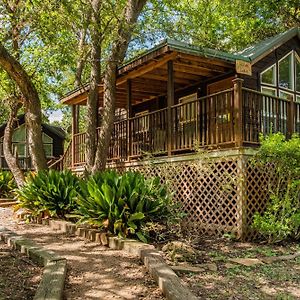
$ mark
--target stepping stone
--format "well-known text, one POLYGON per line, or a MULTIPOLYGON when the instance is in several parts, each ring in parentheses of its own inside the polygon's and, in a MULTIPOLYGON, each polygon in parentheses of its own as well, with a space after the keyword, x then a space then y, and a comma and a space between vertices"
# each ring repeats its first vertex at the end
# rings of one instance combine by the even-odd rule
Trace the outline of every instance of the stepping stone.
POLYGON ((241 265, 248 266, 254 266, 259 264, 263 264, 263 261, 259 260, 261 259, 253 258, 232 258, 234 259, 229 259, 230 262, 233 262, 241 265))
POLYGON ((279 261, 281 261, 292 260, 298 257, 300 257, 300 252, 297 252, 297 253, 290 255, 284 255, 280 256, 268 257, 262 259, 263 262, 268 264, 273 263, 279 261))

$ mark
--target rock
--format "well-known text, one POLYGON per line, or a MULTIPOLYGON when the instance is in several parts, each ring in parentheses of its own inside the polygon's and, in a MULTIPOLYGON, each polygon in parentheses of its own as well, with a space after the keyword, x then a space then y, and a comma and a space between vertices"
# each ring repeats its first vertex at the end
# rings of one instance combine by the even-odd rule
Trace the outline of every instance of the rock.
POLYGON ((237 267, 236 264, 228 263, 226 263, 225 266, 225 268, 229 269, 237 267))
POLYGON ((290 255, 286 255, 270 257, 263 258, 262 261, 263 262, 268 264, 273 263, 279 261, 291 260, 296 258, 300 256, 300 252, 297 252, 297 253, 290 255))
POLYGON ((171 270, 172 268, 175 272, 190 273, 201 273, 205 271, 205 269, 203 268, 190 266, 184 265, 180 265, 176 266, 171 266, 171 270))
POLYGON ((263 263, 260 259, 254 258, 232 258, 234 259, 229 259, 230 262, 233 262, 241 265, 248 266, 252 266, 260 264, 264 264, 263 263))
POLYGON ((100 236, 100 240, 102 245, 107 246, 108 244, 108 242, 107 233, 101 233, 100 236))
POLYGON ((218 270, 217 265, 214 263, 207 263, 206 266, 208 270, 215 272, 218 270))
POLYGON ((162 247, 162 251, 166 253, 168 257, 171 261, 194 261, 197 256, 199 255, 198 251, 193 248, 193 247, 186 243, 177 241, 173 241, 168 243, 162 247))

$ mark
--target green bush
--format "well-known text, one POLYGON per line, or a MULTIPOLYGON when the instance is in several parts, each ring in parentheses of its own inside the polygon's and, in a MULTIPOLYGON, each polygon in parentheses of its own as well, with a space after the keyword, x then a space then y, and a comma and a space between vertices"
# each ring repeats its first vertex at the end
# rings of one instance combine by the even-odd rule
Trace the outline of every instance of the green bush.
POLYGON ((43 213, 49 214, 55 217, 63 218, 74 210, 76 205, 74 199, 77 195, 76 190, 78 187, 79 179, 69 171, 65 171, 61 172, 53 170, 41 171, 35 175, 31 174, 27 177, 25 185, 16 191, 19 197, 19 206, 27 209, 31 211, 33 215, 37 216, 43 213))
POLYGON ((275 178, 268 188, 269 198, 269 202, 265 211, 263 214, 256 213, 254 216, 253 227, 258 230, 261 234, 267 237, 269 242, 279 242, 289 238, 296 239, 300 239, 300 139, 298 135, 294 135, 291 139, 286 140, 283 134, 278 133, 267 136, 261 140, 261 146, 258 153, 256 161, 258 165, 267 167, 270 173, 270 178, 275 178))
POLYGON ((108 171, 96 174, 87 178, 87 180, 80 182, 80 194, 77 201, 78 207, 77 214, 80 218, 80 222, 95 225, 101 228, 106 228, 109 232, 124 236, 136 235, 140 239, 145 241, 146 239, 141 229, 144 224, 149 221, 153 221, 163 217, 167 217, 168 211, 168 206, 170 198, 167 192, 166 187, 160 184, 159 178, 145 179, 144 176, 138 173, 128 172, 123 175, 119 175, 113 171, 108 171))
POLYGON ((0 198, 11 198, 13 195, 13 191, 16 187, 16 184, 13 176, 11 172, 9 171, 1 170, 0 173, 0 198))

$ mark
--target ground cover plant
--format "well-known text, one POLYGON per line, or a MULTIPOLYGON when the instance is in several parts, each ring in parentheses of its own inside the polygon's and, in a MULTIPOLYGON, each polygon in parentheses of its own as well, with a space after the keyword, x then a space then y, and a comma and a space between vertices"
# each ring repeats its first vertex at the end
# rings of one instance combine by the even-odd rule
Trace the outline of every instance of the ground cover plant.
POLYGON ((13 176, 11 172, 9 171, 4 170, 0 170, 0 198, 12 198, 13 196, 13 191, 16 187, 16 184, 13 176))
POLYGON ((270 263, 260 263, 250 266, 234 263, 231 259, 243 258, 247 259, 249 258, 261 260, 265 258, 270 259, 284 255, 294 254, 300 251, 299 243, 292 243, 285 245, 277 245, 235 242, 225 238, 217 238, 197 237, 185 247, 191 249, 185 252, 183 257, 176 252, 174 256, 173 251, 165 252, 165 257, 169 264, 183 267, 187 266, 199 268, 200 272, 177 272, 181 279, 194 293, 200 299, 258 299, 300 299, 300 293, 299 283, 300 279, 300 257, 286 260, 280 260, 270 263), (186 255, 193 253, 193 255, 186 255))
POLYGON ((48 171, 40 171, 36 174, 31 174, 27 177, 25 185, 16 190, 19 202, 19 207, 25 208, 31 212, 33 216, 40 216, 44 214, 60 218, 64 218, 75 209, 76 203, 75 204, 76 191, 79 181, 78 177, 71 173, 71 171, 64 171, 60 172, 55 170, 50 170, 48 171))
POLYGON ((81 223, 87 223, 98 227, 107 229, 109 232, 123 236, 132 236, 136 235, 141 240, 146 241, 145 232, 141 231, 146 222, 153 221, 168 217, 168 206, 170 203, 170 197, 165 186, 160 184, 159 177, 147 179, 139 173, 127 172, 122 175, 117 174, 115 171, 107 171, 90 176, 84 181, 80 181, 80 191, 77 201, 78 207, 76 211, 81 223))
POLYGON ((300 139, 298 135, 294 135, 291 139, 286 140, 284 135, 280 133, 275 133, 261 139, 261 146, 256 157, 256 164, 265 168, 270 180, 268 188, 269 198, 269 202, 263 214, 257 213, 254 216, 253 227, 260 233, 267 238, 269 242, 280 242, 286 239, 300 239, 300 139))

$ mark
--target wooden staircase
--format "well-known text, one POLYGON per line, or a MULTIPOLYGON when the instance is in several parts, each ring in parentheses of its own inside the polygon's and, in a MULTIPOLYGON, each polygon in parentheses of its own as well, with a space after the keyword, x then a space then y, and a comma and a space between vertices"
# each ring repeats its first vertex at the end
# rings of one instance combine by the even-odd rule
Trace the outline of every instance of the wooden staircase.
POLYGON ((72 140, 68 145, 65 152, 64 153, 60 158, 54 161, 50 161, 47 168, 61 171, 65 169, 71 169, 72 167, 72 140))

